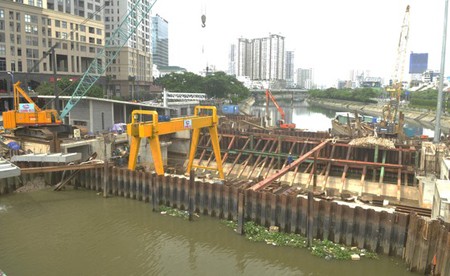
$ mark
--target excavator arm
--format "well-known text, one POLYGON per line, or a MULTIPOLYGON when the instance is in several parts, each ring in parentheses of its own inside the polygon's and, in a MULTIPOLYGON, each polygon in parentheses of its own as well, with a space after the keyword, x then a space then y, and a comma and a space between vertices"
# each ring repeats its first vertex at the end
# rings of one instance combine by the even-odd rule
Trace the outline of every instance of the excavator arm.
POLYGON ((284 111, 278 104, 271 92, 267 89, 266 92, 266 105, 268 108, 269 100, 269 99, 273 102, 281 116, 281 118, 284 122, 285 118, 285 113, 284 111))

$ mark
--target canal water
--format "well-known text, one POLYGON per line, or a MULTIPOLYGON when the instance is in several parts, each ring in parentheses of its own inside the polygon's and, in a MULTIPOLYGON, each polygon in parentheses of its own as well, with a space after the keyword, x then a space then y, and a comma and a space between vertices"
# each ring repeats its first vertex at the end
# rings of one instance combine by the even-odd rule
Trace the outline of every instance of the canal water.
POLYGON ((418 275, 407 271, 405 264, 398 258, 382 257, 378 260, 364 259, 357 261, 348 261, 326 260, 311 255, 307 249, 299 249, 278 247, 261 243, 250 242, 217 219, 201 215, 191 222, 181 218, 164 215, 151 211, 150 203, 117 197, 104 198, 95 192, 82 189, 77 190, 69 189, 57 193, 49 189, 38 191, 0 196, 0 269, 8 275, 186 275, 342 275, 350 276, 355 275, 375 276, 382 275, 418 275))
MULTIPOLYGON (((295 123, 297 128, 312 131, 328 131, 332 128, 331 121, 335 116, 337 112, 341 112, 345 110, 338 111, 315 106, 311 106, 305 101, 292 105, 285 103, 280 103, 285 114, 285 119, 287 123, 295 123)), ((405 123, 404 128, 405 134, 410 137, 417 136, 426 135, 429 137, 434 137, 434 132, 435 131, 421 125, 420 123, 409 121, 405 123)), ((281 119, 281 116, 277 109, 273 106, 269 106, 270 125, 274 126, 277 121, 281 119)), ((266 106, 256 105, 251 108, 251 115, 263 117, 266 116, 266 106)))

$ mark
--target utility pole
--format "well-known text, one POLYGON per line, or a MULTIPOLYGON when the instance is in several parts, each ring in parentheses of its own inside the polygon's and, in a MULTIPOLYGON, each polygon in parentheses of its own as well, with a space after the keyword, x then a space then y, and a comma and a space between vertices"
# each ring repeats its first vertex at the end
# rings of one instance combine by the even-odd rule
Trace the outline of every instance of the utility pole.
POLYGON ((60 111, 59 94, 58 90, 57 89, 57 77, 56 58, 55 47, 53 47, 51 48, 52 60, 53 73, 54 83, 55 103, 55 108, 58 113, 60 111))
POLYGON ((434 138, 433 142, 436 144, 440 142, 441 127, 440 125, 442 112, 443 98, 443 83, 445 67, 446 44, 447 29, 448 9, 448 0, 445 0, 444 20, 444 24, 442 42, 441 62, 440 73, 439 86, 437 106, 436 113, 436 122, 434 134, 434 138))

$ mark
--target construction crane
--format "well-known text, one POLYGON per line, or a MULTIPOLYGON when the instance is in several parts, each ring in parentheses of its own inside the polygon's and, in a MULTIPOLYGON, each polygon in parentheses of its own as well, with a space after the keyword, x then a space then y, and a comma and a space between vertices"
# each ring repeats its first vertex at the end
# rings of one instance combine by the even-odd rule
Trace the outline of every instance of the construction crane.
POLYGON ((212 106, 196 106, 194 110, 194 116, 175 118, 168 121, 158 122, 158 114, 156 111, 144 110, 134 110, 132 113, 132 122, 127 125, 127 132, 130 138, 130 150, 128 168, 131 170, 135 170, 139 152, 140 142, 142 138, 146 138, 149 142, 156 173, 159 175, 164 175, 163 161, 160 146, 160 140, 158 136, 188 130, 192 130, 192 134, 187 173, 189 173, 192 167, 211 170, 217 170, 221 179, 224 179, 218 134, 218 119, 216 107, 212 106), (193 163, 199 139, 200 131, 203 128, 208 128, 210 135, 217 166, 215 167, 210 167, 195 165, 193 163), (153 120, 141 122, 139 120, 140 115, 151 115, 153 120), (201 115, 208 113, 208 110, 211 115, 201 115))
POLYGON ((41 110, 28 95, 20 86, 21 82, 19 81, 14 84, 13 90, 14 108, 15 109, 3 112, 3 116, 4 126, 5 129, 15 129, 20 126, 34 126, 38 125, 42 126, 53 125, 58 125, 62 124, 62 123, 56 110, 41 110), (20 95, 28 102, 24 104, 20 103, 20 95))
POLYGON ((133 2, 132 6, 127 14, 119 25, 105 42, 105 47, 96 56, 93 60, 90 65, 81 78, 73 94, 60 114, 61 119, 64 119, 72 109, 106 71, 106 70, 115 59, 127 42, 131 36, 135 34, 141 23, 146 19, 148 19, 148 15, 156 2, 156 0, 152 2, 147 0, 137 0, 133 2), (101 61, 105 59, 105 63, 101 61))
POLYGON ((406 59, 407 45, 409 37, 410 13, 410 7, 411 6, 407 5, 402 24, 401 29, 399 40, 397 47, 396 61, 391 80, 389 85, 386 90, 390 96, 390 100, 388 104, 383 108, 383 114, 382 123, 387 124, 393 124, 396 122, 397 118, 398 107, 400 102, 400 97, 403 90, 403 80, 404 70, 406 59))
MULTIPOLYGON (((32 136, 51 139, 54 132, 68 134, 72 133, 72 127, 68 125, 64 125, 59 113, 59 108, 58 93, 56 90, 56 60, 55 49, 59 46, 61 42, 56 42, 52 47, 48 49, 38 61, 28 68, 27 73, 27 78, 30 73, 35 71, 42 62, 51 54, 52 56, 52 64, 54 77, 56 101, 56 109, 41 109, 20 86, 21 82, 19 81, 13 83, 13 92, 14 106, 13 110, 3 112, 4 127, 6 130, 13 131, 16 136, 32 136), (26 103, 21 104, 21 97, 25 98, 26 103)), ((79 24, 84 24, 93 18, 98 13, 105 8, 106 3, 88 18, 87 18, 79 24)), ((67 37, 71 37, 73 33, 77 30, 73 27, 67 37)))
POLYGON ((295 129, 296 127, 295 123, 286 123, 285 120, 285 113, 283 109, 279 105, 272 94, 268 88, 265 93, 266 95, 266 116, 267 120, 270 120, 269 113, 269 108, 268 110, 269 103, 269 99, 273 102, 277 109, 280 115, 281 115, 281 119, 277 122, 277 126, 278 126, 283 129, 295 129))

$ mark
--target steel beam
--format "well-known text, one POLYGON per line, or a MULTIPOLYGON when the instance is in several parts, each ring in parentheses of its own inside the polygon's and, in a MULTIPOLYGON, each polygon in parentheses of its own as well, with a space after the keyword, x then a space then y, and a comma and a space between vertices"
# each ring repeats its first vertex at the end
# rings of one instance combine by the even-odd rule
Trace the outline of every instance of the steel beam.
POLYGON ((283 168, 277 173, 272 175, 260 182, 256 184, 249 188, 250 189, 256 191, 261 189, 265 187, 274 181, 278 179, 284 175, 293 167, 295 167, 299 165, 306 160, 306 159, 317 151, 321 150, 324 147, 332 140, 328 139, 327 139, 315 147, 304 155, 300 157, 290 164, 290 165, 283 168))

